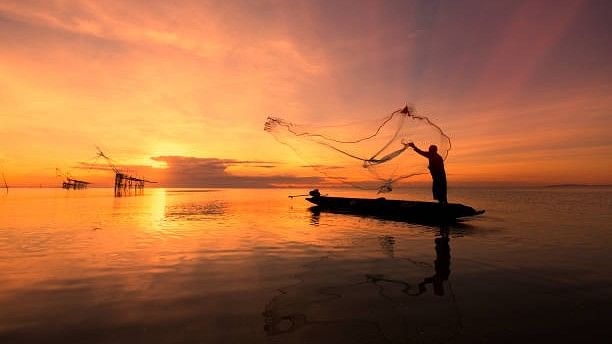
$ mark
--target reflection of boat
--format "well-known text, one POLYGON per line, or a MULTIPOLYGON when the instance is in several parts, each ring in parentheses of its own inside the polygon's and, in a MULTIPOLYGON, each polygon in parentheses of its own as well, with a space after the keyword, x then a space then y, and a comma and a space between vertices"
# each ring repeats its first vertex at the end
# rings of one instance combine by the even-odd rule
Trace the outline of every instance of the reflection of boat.
POLYGON ((310 194, 310 197, 305 199, 316 205, 314 210, 331 212, 372 216, 388 219, 420 222, 429 223, 440 223, 453 222, 459 219, 483 214, 485 210, 475 210, 474 208, 461 204, 453 203, 443 204, 432 202, 395 200, 389 200, 382 198, 374 199, 321 196, 318 190, 312 190, 310 194))

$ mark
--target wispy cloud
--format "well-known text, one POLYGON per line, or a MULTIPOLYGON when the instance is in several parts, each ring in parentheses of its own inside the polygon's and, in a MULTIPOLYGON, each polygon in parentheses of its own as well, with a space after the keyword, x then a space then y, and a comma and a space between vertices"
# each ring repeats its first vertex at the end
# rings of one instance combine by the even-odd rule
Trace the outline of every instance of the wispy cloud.
MULTIPOLYGON (((139 1, 80 1, 0 0, 0 149, 6 171, 21 182, 43 177, 41 169, 72 165, 92 155, 93 143, 101 143, 111 152, 120 152, 119 161, 162 180, 167 173, 169 182, 179 183, 182 171, 189 171, 198 182, 221 184, 231 181, 251 185, 271 185, 274 179, 288 181, 313 175, 296 156, 260 129, 265 117, 273 113, 301 124, 334 124, 376 118, 408 101, 442 127, 454 139, 448 171, 477 178, 476 170, 493 162, 502 166, 507 159, 517 163, 500 169, 508 176, 523 176, 526 165, 544 171, 550 158, 564 164, 539 176, 543 178, 566 178, 570 169, 575 180, 588 178, 572 166, 583 164, 588 172, 610 163, 610 136, 605 134, 611 123, 612 48, 609 42, 610 3, 574 0, 467 1, 228 1, 186 0, 179 3, 161 0, 139 1), (232 157, 236 160, 193 158, 203 156, 232 157), (156 156, 155 168, 147 166, 149 156, 156 156), (566 141, 577 148, 564 149, 566 141)), ((340 162, 323 159, 313 168, 331 173, 340 162)), ((609 183, 610 176, 591 177, 593 183, 609 183)), ((102 173, 103 166, 79 166, 102 173)))

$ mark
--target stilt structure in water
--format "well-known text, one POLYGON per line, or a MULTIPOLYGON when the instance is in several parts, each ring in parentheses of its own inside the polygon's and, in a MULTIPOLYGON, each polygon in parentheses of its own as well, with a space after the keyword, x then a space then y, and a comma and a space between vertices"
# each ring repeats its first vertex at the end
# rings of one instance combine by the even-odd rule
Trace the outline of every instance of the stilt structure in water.
POLYGON ((73 190, 87 188, 87 186, 91 183, 89 182, 83 181, 70 178, 67 178, 62 184, 62 188, 67 189, 75 189, 73 190))
POLYGON ((125 172, 120 170, 116 165, 111 158, 110 158, 97 146, 98 153, 98 157, 104 158, 109 166, 115 174, 114 193, 116 197, 120 197, 125 195, 136 194, 134 195, 142 194, 144 191, 145 183, 157 183, 154 181, 147 180, 143 178, 135 177, 125 172))
POLYGON ((155 183, 157 182, 146 180, 146 179, 134 177, 120 172, 115 172, 115 182, 114 187, 116 196, 120 196, 123 194, 129 193, 132 191, 136 194, 142 193, 144 189, 145 183, 155 183))
POLYGON ((2 178, 4 183, 4 187, 6 190, 7 195, 9 191, 9 187, 6 181, 6 179, 4 174, 2 171, 2 178))
POLYGON ((91 184, 92 183, 82 180, 80 180, 72 178, 69 173, 62 173, 60 169, 56 167, 56 176, 60 176, 65 178, 62 183, 62 188, 67 189, 71 189, 75 190, 80 189, 78 190, 87 188, 89 184, 91 184))

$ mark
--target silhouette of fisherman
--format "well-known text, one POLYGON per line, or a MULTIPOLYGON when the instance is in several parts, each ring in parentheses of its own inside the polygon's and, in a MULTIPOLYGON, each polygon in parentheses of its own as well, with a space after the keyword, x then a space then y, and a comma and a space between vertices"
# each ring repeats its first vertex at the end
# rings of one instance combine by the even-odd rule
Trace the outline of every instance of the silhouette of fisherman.
POLYGON ((407 145, 413 148, 415 152, 429 159, 429 165, 428 167, 433 180, 432 190, 433 194, 433 198, 443 204, 447 204, 447 187, 446 176, 444 166, 444 160, 437 152, 437 146, 432 144, 427 152, 420 149, 412 142, 407 145))

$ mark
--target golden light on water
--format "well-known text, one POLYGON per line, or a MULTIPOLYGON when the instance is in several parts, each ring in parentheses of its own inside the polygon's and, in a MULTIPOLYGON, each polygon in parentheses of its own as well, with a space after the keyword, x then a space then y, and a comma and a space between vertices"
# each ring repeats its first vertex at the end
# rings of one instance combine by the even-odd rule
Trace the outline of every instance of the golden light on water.
POLYGON ((162 226, 162 222, 166 215, 166 205, 167 207, 166 198, 166 189, 162 188, 158 188, 160 189, 147 190, 147 192, 150 192, 151 202, 151 221, 152 225, 150 228, 159 230, 162 226))

